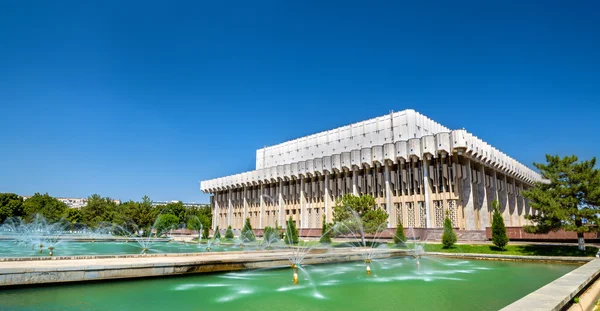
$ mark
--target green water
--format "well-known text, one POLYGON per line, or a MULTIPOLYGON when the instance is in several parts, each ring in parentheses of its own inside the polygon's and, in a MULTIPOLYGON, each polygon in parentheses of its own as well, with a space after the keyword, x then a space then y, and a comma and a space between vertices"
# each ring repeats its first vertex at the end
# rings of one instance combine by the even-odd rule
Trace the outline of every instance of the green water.
MULTIPOLYGON (((123 242, 70 242, 65 241, 57 244, 54 250, 54 256, 100 255, 112 255, 139 254, 142 252, 142 248, 138 243, 131 241, 127 243, 123 242)), ((31 245, 16 244, 12 241, 0 241, 0 257, 27 257, 48 256, 47 246, 45 246, 42 253, 39 252, 39 248, 32 249, 31 245)), ((188 244, 160 242, 154 242, 147 253, 186 253, 205 252, 206 244, 188 244)), ((240 249, 232 245, 228 246, 222 244, 221 246, 211 245, 211 251, 239 251, 240 249)))
POLYGON ((312 266, 307 266, 308 275, 301 272, 300 285, 292 285, 292 269, 254 270, 204 275, 54 286, 5 290, 0 291, 0 310, 204 310, 258 310, 262 311, 275 310, 488 310, 497 310, 576 268, 572 265, 423 258, 419 267, 412 258, 405 257, 373 261, 373 275, 366 276, 364 263, 358 262, 312 266))

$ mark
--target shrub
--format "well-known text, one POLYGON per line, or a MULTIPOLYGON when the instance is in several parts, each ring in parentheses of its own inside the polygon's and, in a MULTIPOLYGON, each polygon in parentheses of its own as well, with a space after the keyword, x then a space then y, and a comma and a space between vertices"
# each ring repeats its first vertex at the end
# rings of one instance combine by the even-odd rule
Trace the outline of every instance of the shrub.
POLYGON ((502 216, 500 212, 499 201, 495 200, 491 203, 494 210, 493 216, 492 227, 492 240, 493 244, 502 250, 504 250, 509 241, 506 231, 506 227, 502 216))
POLYGON ((268 226, 266 227, 265 228, 263 234, 263 238, 265 242, 276 242, 278 239, 278 234, 275 229, 275 228, 268 226))
POLYGON ((243 228, 241 232, 240 239, 244 242, 252 242, 256 240, 256 238, 251 226, 249 217, 248 219, 247 217, 243 228))
POLYGON ((202 239, 208 239, 209 237, 209 227, 207 226, 205 227, 203 227, 202 239))
POLYGON ((450 248, 456 243, 457 239, 456 233, 454 232, 451 221, 448 217, 447 214, 444 223, 444 231, 442 237, 442 243, 444 248, 450 248))
POLYGON ((331 237, 331 232, 329 232, 329 226, 326 221, 326 215, 323 215, 322 224, 322 235, 319 242, 323 244, 329 244, 332 242, 331 237))
POLYGON ((234 236, 231 226, 228 226, 228 227, 225 234, 225 238, 229 240, 231 240, 235 237, 234 236))
POLYGON ((287 225, 285 237, 285 243, 288 244, 297 244, 298 242, 298 231, 296 227, 295 222, 293 221, 291 216, 290 215, 287 225))
POLYGON ((404 246, 407 240, 406 235, 405 237, 404 229, 399 216, 397 220, 397 225, 395 234, 393 238, 394 243, 397 245, 404 246))
POLYGON ((221 239, 221 236, 220 231, 218 225, 215 230, 215 232, 213 238, 219 240, 217 239, 221 239))

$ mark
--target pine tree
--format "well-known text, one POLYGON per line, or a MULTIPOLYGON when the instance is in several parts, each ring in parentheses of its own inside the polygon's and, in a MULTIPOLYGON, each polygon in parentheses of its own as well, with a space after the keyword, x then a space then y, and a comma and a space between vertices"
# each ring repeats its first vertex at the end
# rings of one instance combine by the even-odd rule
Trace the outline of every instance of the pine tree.
POLYGON ((285 243, 288 244, 297 244, 298 242, 298 231, 296 227, 295 222, 293 221, 291 216, 290 215, 287 225, 285 237, 285 243))
POLYGON ((221 239, 221 236, 220 231, 218 225, 215 230, 215 232, 213 238, 217 240, 221 239))
POLYGON ((453 229, 451 221, 448 216, 447 214, 444 221, 444 231, 442 237, 442 243, 444 248, 450 248, 457 242, 457 238, 456 234, 453 229))
POLYGON ((247 217, 243 228, 241 232, 240 239, 244 242, 252 242, 256 240, 256 238, 251 226, 249 217, 248 219, 247 217))
POLYGON ((208 239, 209 237, 209 227, 207 226, 205 227, 203 227, 202 239, 208 239))
POLYGON ((503 216, 500 212, 499 201, 495 200, 491 203, 494 210, 493 216, 492 227, 492 240, 493 244, 503 250, 509 241, 507 234, 503 216))
POLYGON ((534 187, 521 193, 529 200, 530 207, 538 211, 535 215, 528 215, 524 217, 533 222, 533 226, 524 226, 525 231, 532 233, 544 233, 562 228, 567 231, 573 231, 577 233, 579 249, 585 251, 584 233, 598 230, 600 207, 600 169, 596 168, 596 158, 586 161, 578 162, 577 156, 569 156, 563 157, 546 155, 547 164, 534 163, 546 181, 536 183, 534 187))
POLYGON ((229 226, 228 227, 225 234, 225 238, 229 240, 232 240, 234 237, 233 230, 232 232, 232 228, 233 227, 229 226))
POLYGON ((322 235, 320 239, 320 243, 325 244, 329 244, 332 242, 331 237, 331 232, 329 232, 329 226, 326 221, 326 217, 327 216, 323 215, 322 224, 322 235))
POLYGON ((403 225, 399 216, 397 220, 397 225, 395 234, 393 238, 395 244, 397 245, 404 246, 407 239, 405 235, 403 225))

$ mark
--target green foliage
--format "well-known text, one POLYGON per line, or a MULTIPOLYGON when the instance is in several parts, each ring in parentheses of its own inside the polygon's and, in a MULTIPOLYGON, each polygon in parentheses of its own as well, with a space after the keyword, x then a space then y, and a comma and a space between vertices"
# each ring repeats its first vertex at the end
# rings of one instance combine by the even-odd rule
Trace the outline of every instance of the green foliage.
POLYGON ((61 219, 64 214, 66 209, 68 209, 67 205, 48 195, 47 193, 43 195, 36 193, 28 199, 23 201, 23 209, 24 215, 26 220, 30 220, 37 214, 43 216, 47 221, 52 222, 56 222, 61 219))
POLYGON ((234 236, 231 226, 228 226, 228 227, 225 234, 225 238, 229 240, 231 240, 235 237, 234 236))
POLYGON ((117 206, 115 202, 111 199, 107 197, 103 198, 98 194, 94 194, 89 196, 87 200, 87 205, 82 207, 81 209, 83 216, 83 222, 91 227, 95 227, 101 222, 113 222, 117 211, 117 206))
POLYGON ((333 209, 333 219, 334 223, 344 223, 344 226, 339 226, 343 233, 345 233, 342 228, 346 228, 355 232, 361 228, 362 226, 364 233, 374 233, 387 225, 388 214, 383 210, 375 208, 375 199, 370 195, 355 196, 351 194, 347 194, 337 201, 333 209), (353 211, 360 219, 360 224, 355 221, 353 211))
POLYGON ((214 233, 213 238, 217 240, 221 239, 221 234, 218 226, 217 226, 214 233))
POLYGON ((210 227, 207 226, 203 227, 202 238, 203 239, 208 239, 209 237, 209 228, 210 227))
POLYGON ((526 219, 531 220, 533 225, 524 227, 525 231, 532 233, 546 233, 552 230, 562 229, 576 232, 580 241, 580 249, 585 248, 583 237, 585 232, 598 230, 600 207, 600 170, 596 168, 596 158, 586 161, 578 161, 577 156, 567 156, 563 157, 546 155, 546 164, 533 163, 539 170, 543 178, 549 180, 549 183, 538 182, 530 189, 523 192, 523 196, 529 200, 530 207, 539 211, 534 215, 527 215, 526 219))
POLYGON ((394 243, 397 245, 404 246, 407 240, 407 239, 405 235, 403 225, 401 221, 400 217, 398 217, 396 231, 393 238, 394 243))
POLYGON ((286 244, 297 244, 298 242, 298 231, 296 227, 295 222, 293 221, 291 216, 290 215, 288 222, 287 222, 285 238, 284 239, 286 244))
POLYGON ((492 243, 501 249, 505 249, 505 248, 509 241, 506 231, 504 220, 500 211, 499 201, 495 200, 491 203, 494 210, 493 216, 492 227, 492 243))
POLYGON ((155 210, 152 206, 152 200, 147 196, 142 197, 142 202, 136 202, 130 201, 131 206, 130 206, 128 215, 130 219, 135 225, 141 229, 149 229, 154 223, 158 215, 155 210))
POLYGON ((324 214, 322 218, 322 235, 319 242, 323 244, 331 244, 332 241, 331 238, 330 226, 327 224, 326 219, 326 215, 324 214))
POLYGON ((23 206, 23 198, 16 194, 12 193, 0 193, 0 225, 8 218, 13 217, 20 217, 24 215, 23 206))
POLYGON ((256 238, 251 226, 249 218, 246 218, 244 226, 241 232, 240 239, 244 242, 252 242, 256 240, 256 238))
POLYGON ((155 224, 156 236, 160 236, 164 233, 168 232, 170 230, 175 228, 179 223, 179 218, 176 216, 172 214, 161 214, 157 219, 155 224))
POLYGON ((266 228, 265 226, 263 233, 263 237, 264 241, 273 242, 278 240, 279 238, 278 232, 277 232, 275 228, 268 226, 266 228))
POLYGON ((442 244, 443 244, 445 248, 451 248, 457 242, 457 238, 456 234, 453 229, 451 221, 448 217, 447 214, 444 221, 444 229, 442 237, 442 244))
POLYGON ((69 225, 69 229, 70 229, 74 228, 76 224, 81 223, 83 219, 83 214, 80 209, 71 208, 67 208, 65 211, 64 215, 64 219, 69 225))
POLYGON ((278 235, 279 239, 283 239, 284 237, 285 232, 281 226, 279 225, 276 219, 275 226, 275 230, 278 235))
MULTIPOLYGON (((535 244, 529 245, 523 244, 511 245, 507 245, 505 250, 501 250, 495 246, 483 244, 457 244, 450 248, 446 248, 441 244, 426 243, 423 246, 425 252, 463 253, 490 254, 512 255, 535 256, 565 256, 588 257, 594 257, 599 248, 587 246, 585 251, 580 251, 577 246, 565 245, 551 245, 535 244)), ((411 246, 411 242, 407 242, 408 245, 411 246)))

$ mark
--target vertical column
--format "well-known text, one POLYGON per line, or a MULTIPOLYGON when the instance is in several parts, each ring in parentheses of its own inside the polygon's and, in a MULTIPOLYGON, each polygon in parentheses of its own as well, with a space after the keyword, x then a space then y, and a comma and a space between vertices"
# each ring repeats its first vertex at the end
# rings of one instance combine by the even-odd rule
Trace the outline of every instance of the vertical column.
POLYGON ((279 202, 278 221, 278 225, 281 226, 282 226, 282 218, 284 201, 283 196, 283 187, 284 183, 283 179, 280 179, 279 194, 279 202))
POLYGON ((232 203, 232 190, 231 187, 228 191, 228 226, 231 226, 232 224, 232 212, 233 208, 232 203))
POLYGON ((263 196, 264 192, 264 185, 261 181, 260 187, 260 191, 259 196, 260 202, 259 221, 259 228, 257 229, 263 229, 263 218, 264 200, 263 196))
POLYGON ((247 217, 247 189, 245 184, 244 183, 243 190, 243 211, 242 228, 245 224, 245 221, 247 217))
POLYGON ((506 212, 506 216, 508 216, 508 221, 506 221, 507 220, 505 216, 505 220, 505 221, 508 225, 509 226, 513 226, 513 221, 510 212, 510 201, 508 189, 507 175, 505 172, 504 177, 504 185, 503 190, 504 188, 504 192, 503 196, 505 196, 506 207, 505 208, 506 212))
POLYGON ((357 169, 354 165, 353 167, 352 172, 352 188, 353 194, 354 196, 358 196, 357 182, 358 178, 357 169))
POLYGON ((219 196, 218 191, 214 196, 214 202, 215 206, 213 218, 213 230, 217 229, 216 228, 219 224, 219 196))
POLYGON ((299 220, 299 224, 298 228, 303 228, 303 227, 305 223, 303 220, 305 216, 306 212, 305 191, 305 185, 304 176, 300 175, 300 214, 298 218, 299 220))
MULTIPOLYGON (((324 210, 323 212, 325 216, 326 222, 331 221, 328 219, 329 203, 329 197, 330 199, 329 190, 329 174, 326 170, 324 173, 324 210)), ((319 223, 323 220, 319 219, 319 223)))
POLYGON ((431 228, 432 227, 431 220, 431 214, 430 210, 431 206, 430 199, 431 198, 429 176, 429 160, 425 158, 422 159, 423 175, 424 197, 424 201, 426 212, 426 224, 427 228, 431 228))
POLYGON ((462 180, 463 188, 463 205, 465 221, 465 230, 474 230, 475 228, 474 201, 473 192, 472 173, 471 162, 469 158, 463 156, 463 165, 466 169, 466 176, 463 176, 463 182, 462 180))
POLYGON ((480 193, 481 207, 479 213, 480 225, 480 229, 484 230, 486 226, 491 226, 491 223, 489 219, 489 211, 487 199, 487 192, 486 181, 485 168, 483 164, 481 166, 481 176, 482 181, 479 187, 480 193))
POLYGON ((386 211, 388 214, 388 222, 387 227, 391 229, 392 201, 392 197, 390 185, 390 171, 389 166, 386 162, 384 165, 384 175, 385 185, 386 211))

